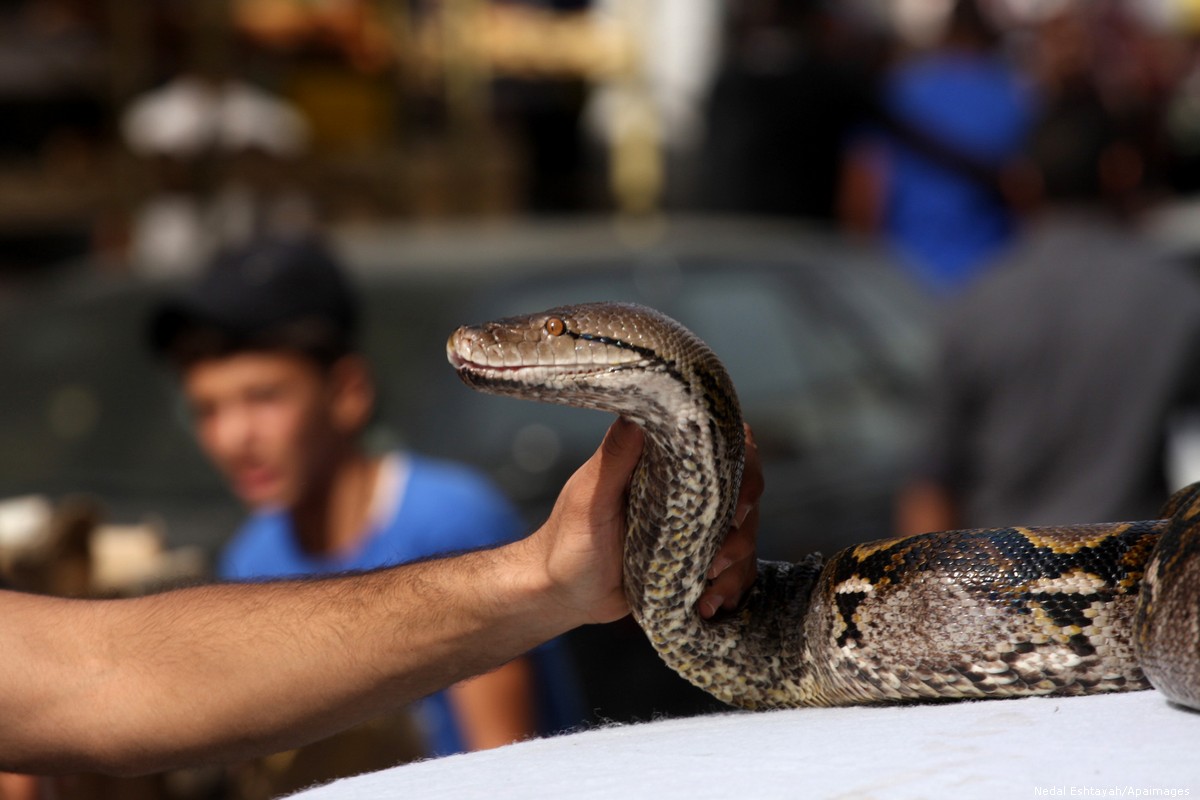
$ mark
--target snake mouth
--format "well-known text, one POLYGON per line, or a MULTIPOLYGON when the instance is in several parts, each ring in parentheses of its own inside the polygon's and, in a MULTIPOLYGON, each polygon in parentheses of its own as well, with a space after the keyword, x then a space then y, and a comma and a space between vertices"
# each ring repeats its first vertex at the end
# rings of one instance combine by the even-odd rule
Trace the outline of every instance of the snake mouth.
POLYGON ((462 328, 451 335, 447 342, 446 353, 448 361, 462 381, 477 388, 500 385, 516 387, 542 385, 561 382, 558 388, 562 388, 566 384, 590 381, 619 373, 633 366, 645 366, 645 360, 620 360, 608 363, 591 363, 585 360, 567 360, 556 363, 550 359, 529 363, 505 364, 478 360, 470 356, 482 348, 476 347, 475 332, 468 328, 462 328))
POLYGON ((474 372, 493 371, 499 371, 504 369, 515 370, 521 367, 498 367, 469 360, 463 357, 453 350, 448 348, 448 359, 452 367, 459 372, 466 371, 474 372))
POLYGON ((486 372, 518 369, 521 367, 511 367, 507 368, 474 361, 463 355, 460 345, 464 329, 460 329, 450 336, 446 345, 446 352, 447 358, 453 369, 461 375, 462 373, 479 374, 486 372))
POLYGON ((602 367, 580 364, 573 365, 559 364, 496 365, 477 362, 464 357, 456 352, 450 351, 447 358, 462 382, 477 388, 490 388, 496 391, 502 387, 508 387, 515 391, 561 381, 560 388, 568 383, 593 379, 619 372, 624 368, 621 364, 602 367))
POLYGON ((472 344, 476 337, 471 329, 463 327, 451 334, 446 343, 446 355, 449 362, 458 374, 465 379, 469 376, 478 377, 498 377, 505 374, 509 375, 536 366, 525 364, 507 365, 490 363, 474 360, 467 355, 473 350, 472 344))
POLYGON ((508 365, 483 362, 472 359, 463 353, 465 349, 459 339, 462 334, 455 334, 448 339, 446 351, 448 361, 452 367, 464 380, 468 378, 505 380, 512 381, 520 374, 534 375, 544 379, 547 375, 568 376, 593 374, 606 370, 598 370, 594 365, 582 364, 560 364, 540 363, 512 364, 508 365))
POLYGON ((447 348, 447 357, 451 365, 460 375, 467 374, 479 376, 492 375, 509 375, 534 369, 542 365, 499 365, 477 362, 463 356, 451 346, 447 348))
POLYGON ((522 376, 534 373, 541 365, 516 365, 508 366, 483 363, 466 358, 453 348, 448 348, 447 354, 449 362, 460 379, 469 385, 479 388, 486 388, 490 386, 494 389, 504 385, 519 387, 532 382, 522 376))
POLYGON ((591 376, 617 371, 621 367, 613 366, 602 369, 586 365, 556 365, 540 364, 514 365, 510 366, 485 364, 465 359, 455 354, 449 359, 452 366, 461 377, 515 381, 519 380, 518 376, 525 375, 537 376, 534 380, 544 380, 549 377, 565 378, 591 376))

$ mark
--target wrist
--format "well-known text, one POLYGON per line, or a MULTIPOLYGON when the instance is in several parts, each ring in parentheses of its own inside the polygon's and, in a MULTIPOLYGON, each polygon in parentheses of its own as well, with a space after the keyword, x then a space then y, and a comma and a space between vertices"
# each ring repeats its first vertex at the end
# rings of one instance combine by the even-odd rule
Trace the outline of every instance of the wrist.
POLYGON ((554 577, 550 568, 550 559, 541 546, 541 530, 529 536, 493 551, 497 573, 495 584, 500 589, 496 601, 511 611, 518 622, 524 621, 530 629, 542 637, 538 643, 562 634, 589 621, 585 615, 579 613, 570 599, 570 587, 561 585, 554 577))

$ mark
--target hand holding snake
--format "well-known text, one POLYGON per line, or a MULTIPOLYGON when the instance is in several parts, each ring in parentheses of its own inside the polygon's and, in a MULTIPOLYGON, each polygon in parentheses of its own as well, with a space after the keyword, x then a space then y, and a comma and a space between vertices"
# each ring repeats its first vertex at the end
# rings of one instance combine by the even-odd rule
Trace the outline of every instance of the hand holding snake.
POLYGON ((824 563, 816 555, 796 564, 761 562, 753 590, 735 611, 708 622, 697 610, 709 565, 734 515, 745 455, 741 414, 733 384, 713 352, 686 328, 652 309, 614 302, 560 308, 456 331, 448 343, 448 357, 466 383, 482 391, 610 411, 637 422, 645 431, 645 446, 630 488, 624 556, 624 590, 630 609, 667 665, 723 701, 749 709, 912 700, 1084 694, 1158 687, 1174 702, 1200 709, 1200 483, 1180 491, 1170 500, 1162 520, 1059 527, 935 532, 846 547, 824 563))

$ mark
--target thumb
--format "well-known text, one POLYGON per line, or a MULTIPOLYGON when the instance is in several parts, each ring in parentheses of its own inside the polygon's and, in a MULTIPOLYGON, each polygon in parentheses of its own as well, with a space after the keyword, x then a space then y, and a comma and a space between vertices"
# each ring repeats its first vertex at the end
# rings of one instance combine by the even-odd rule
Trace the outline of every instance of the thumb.
POLYGON ((602 501, 620 502, 628 485, 629 480, 642 452, 644 440, 644 434, 639 426, 624 418, 618 418, 609 428, 597 453, 599 475, 597 477, 596 495, 602 501))

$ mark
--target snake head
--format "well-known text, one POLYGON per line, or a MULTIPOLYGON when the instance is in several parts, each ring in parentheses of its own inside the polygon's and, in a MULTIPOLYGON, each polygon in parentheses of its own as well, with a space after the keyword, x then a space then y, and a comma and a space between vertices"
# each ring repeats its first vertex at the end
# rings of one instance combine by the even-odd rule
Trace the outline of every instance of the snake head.
POLYGON ((501 319, 479 325, 461 327, 450 336, 446 347, 449 361, 468 384, 482 389, 492 382, 514 383, 524 387, 523 393, 542 384, 584 381, 589 377, 653 361, 657 355, 644 330, 640 331, 624 322, 625 316, 614 313, 619 310, 636 308, 641 314, 656 313, 644 308, 611 303, 559 307, 538 313, 501 319))
POLYGON ((553 308, 546 311, 460 328, 451 335, 447 344, 447 357, 465 383, 481 391, 604 410, 643 417, 649 407, 664 409, 676 405, 671 397, 692 390, 691 385, 703 369, 717 372, 715 382, 732 395, 732 387, 719 362, 705 344, 681 324, 655 310, 634 304, 606 302, 553 308))

